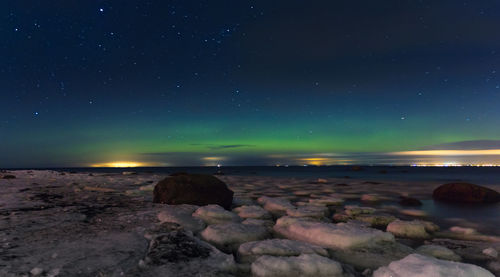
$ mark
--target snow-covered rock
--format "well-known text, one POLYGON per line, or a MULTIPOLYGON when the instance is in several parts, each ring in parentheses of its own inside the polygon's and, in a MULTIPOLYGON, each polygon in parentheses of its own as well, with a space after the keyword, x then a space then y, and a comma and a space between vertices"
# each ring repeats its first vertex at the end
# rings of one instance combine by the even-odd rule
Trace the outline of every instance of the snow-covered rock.
POLYGON ((206 205, 208 206, 203 206, 199 208, 193 213, 193 217, 198 218, 204 221, 207 225, 213 224, 217 224, 231 222, 240 222, 241 218, 236 214, 232 212, 226 210, 222 207, 218 205, 206 205))
POLYGON ((343 270, 341 264, 333 260, 314 254, 303 254, 297 257, 284 257, 262 256, 255 261, 251 266, 252 275, 258 277, 265 277, 269 276, 276 277, 304 277, 309 276, 313 277, 328 276, 330 277, 343 276, 343 270))
POLYGON ((454 261, 460 261, 461 259, 462 258, 453 251, 445 247, 437 245, 422 245, 416 249, 416 253, 428 256, 434 257, 440 259, 454 261))
POLYGON ((204 230, 200 234, 203 239, 215 246, 219 249, 227 253, 236 251, 241 244, 247 242, 265 239, 269 237, 269 233, 267 228, 262 226, 256 225, 236 223, 225 223, 223 224, 218 224, 210 225, 204 230))
POLYGON ((239 217, 243 218, 260 219, 271 219, 272 217, 270 213, 259 206, 253 205, 249 206, 245 205, 234 209, 233 211, 237 213, 239 217))
POLYGON ((426 224, 421 221, 416 221, 418 220, 410 221, 396 220, 392 222, 387 226, 387 231, 399 237, 411 238, 416 239, 422 239, 429 238, 430 236, 426 229, 426 224))
POLYGON ((324 248, 304 242, 284 239, 270 239, 268 240, 247 242, 241 245, 238 250, 238 257, 240 262, 246 263, 250 263, 254 261, 259 257, 264 255, 275 256, 298 256, 301 254, 317 254, 323 256, 328 256, 328 252, 324 248))
POLYGON ((263 205, 263 208, 268 211, 274 215, 279 216, 286 214, 287 210, 290 209, 294 209, 295 207, 291 204, 289 200, 282 198, 273 198, 265 196, 263 196, 257 199, 259 204, 263 205))
POLYGON ((475 265, 437 259, 432 257, 425 256, 418 254, 412 254, 398 261, 391 262, 388 266, 379 268, 374 272, 373 277, 405 277, 409 276, 416 277, 447 277, 451 276, 464 277, 472 276, 477 277, 495 277, 492 273, 485 269, 475 265))
POLYGON ((166 205, 161 212, 157 216, 160 222, 165 222, 176 223, 180 225, 185 229, 196 233, 204 229, 206 225, 201 219, 193 217, 192 214, 199 206, 183 204, 181 205, 166 205))
POLYGON ((315 222, 300 220, 294 220, 289 217, 283 217, 278 219, 276 224, 273 228, 276 233, 288 238, 312 243, 327 248, 339 249, 344 249, 367 246, 382 241, 394 241, 394 237, 392 234, 371 228, 364 227, 358 224, 348 223, 341 223, 335 224, 319 222, 315 222))

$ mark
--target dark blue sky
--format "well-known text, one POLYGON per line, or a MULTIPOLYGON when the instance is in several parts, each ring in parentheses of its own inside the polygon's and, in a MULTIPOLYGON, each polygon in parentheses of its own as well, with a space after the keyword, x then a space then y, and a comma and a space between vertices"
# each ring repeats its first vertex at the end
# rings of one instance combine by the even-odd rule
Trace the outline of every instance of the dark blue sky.
MULTIPOLYGON (((134 161, 157 165, 194 165, 207 163, 247 164, 302 163, 304 159, 353 153, 382 153, 423 149, 427 146, 461 142, 500 139, 500 36, 500 1, 153 1, 1 1, 0 6, 1 53, 0 58, 0 167, 60 166, 82 166, 120 161, 134 161)), ((354 163, 360 160, 345 158, 328 158, 327 163, 354 163)))

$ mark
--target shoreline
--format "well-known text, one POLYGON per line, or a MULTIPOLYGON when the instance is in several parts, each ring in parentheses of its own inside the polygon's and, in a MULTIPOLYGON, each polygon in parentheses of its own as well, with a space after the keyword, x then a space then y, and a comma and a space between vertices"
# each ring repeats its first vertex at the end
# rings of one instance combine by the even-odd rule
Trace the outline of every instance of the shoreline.
MULTIPOLYGON (((43 269, 43 276, 68 276, 103 273, 111 276, 121 270, 126 273, 135 271, 148 252, 148 241, 146 237, 161 224, 157 216, 165 210, 166 205, 152 203, 153 189, 157 182, 169 175, 165 173, 76 173, 72 174, 53 171, 16 170, 8 173, 15 175, 16 179, 0 180, 3 193, 0 197, 1 234, 2 246, 0 254, 0 273, 22 276, 37 268, 43 269)), ((310 207, 313 202, 329 197, 343 200, 342 204, 331 206, 328 217, 317 219, 322 222, 332 222, 332 215, 349 212, 348 205, 373 209, 374 213, 407 221, 414 220, 432 221, 442 228, 425 241, 396 237, 397 242, 415 249, 428 242, 451 239, 500 248, 499 234, 486 232, 466 220, 453 220, 447 225, 436 219, 426 209, 427 201, 432 201, 431 194, 437 183, 428 183, 417 186, 412 182, 392 184, 359 179, 296 177, 273 177, 224 175, 216 177, 225 182, 234 193, 233 208, 245 205, 266 206, 259 202, 262 197, 286 199, 298 213, 306 212, 301 207, 310 207), (412 196, 425 202, 422 208, 404 207, 396 204, 400 196, 412 196), (466 234, 459 229, 450 232, 452 226, 464 228, 476 227, 477 232, 466 234)), ((230 274, 249 274, 241 269, 230 274)), ((368 215, 354 220, 371 220, 368 215)), ((484 267, 489 265, 485 262, 474 262, 484 267)), ((280 218, 273 215, 273 220, 280 218)))

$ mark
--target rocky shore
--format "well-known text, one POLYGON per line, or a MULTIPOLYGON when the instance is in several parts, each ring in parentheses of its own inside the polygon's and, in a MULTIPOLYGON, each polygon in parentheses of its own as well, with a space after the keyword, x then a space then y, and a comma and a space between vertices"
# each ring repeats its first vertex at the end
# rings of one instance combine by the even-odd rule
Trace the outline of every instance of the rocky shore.
MULTIPOLYGON (((500 238, 460 224, 446 229, 431 220, 428 214, 419 208, 420 200, 431 198, 436 184, 405 187, 404 191, 395 189, 393 185, 359 180, 258 177, 254 176, 218 176, 210 181, 217 188, 201 193, 211 201, 195 206, 200 190, 191 179, 180 175, 166 181, 167 174, 125 172, 121 173, 79 173, 23 170, 0 173, 0 276, 277 276, 500 276, 500 238), (192 184, 192 195, 188 195, 176 187, 192 184), (159 182, 176 188, 176 194, 172 195, 172 189, 155 188, 159 182)), ((466 187, 466 190, 480 191, 479 196, 490 201, 496 196, 487 195, 488 190, 466 187)), ((463 189, 463 184, 451 189, 463 189)))

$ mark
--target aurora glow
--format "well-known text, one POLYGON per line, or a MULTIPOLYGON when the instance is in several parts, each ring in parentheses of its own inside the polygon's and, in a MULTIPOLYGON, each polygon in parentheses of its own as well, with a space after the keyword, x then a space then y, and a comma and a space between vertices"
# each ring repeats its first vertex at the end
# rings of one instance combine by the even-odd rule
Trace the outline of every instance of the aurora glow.
POLYGON ((0 5, 5 20, 0 23, 2 63, 0 74, 0 167, 112 166, 118 163, 138 166, 327 164, 500 164, 499 148, 489 145, 500 141, 500 38, 495 35, 500 24, 500 3, 489 1, 460 2, 452 1, 357 1, 317 1, 313 4, 302 1, 92 1, 50 2, 3 1, 0 5), (451 156, 449 152, 413 152, 433 150, 466 151, 451 156), (460 148, 446 148, 448 144, 470 142, 460 148))

